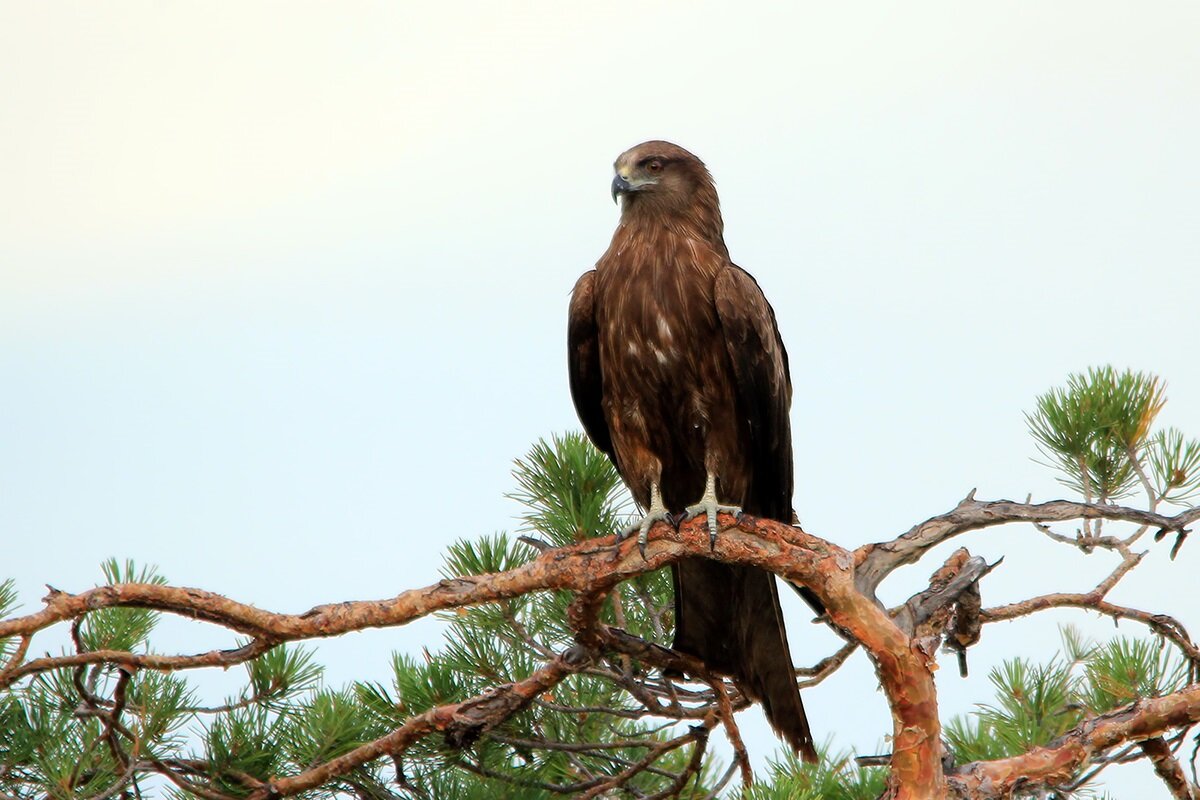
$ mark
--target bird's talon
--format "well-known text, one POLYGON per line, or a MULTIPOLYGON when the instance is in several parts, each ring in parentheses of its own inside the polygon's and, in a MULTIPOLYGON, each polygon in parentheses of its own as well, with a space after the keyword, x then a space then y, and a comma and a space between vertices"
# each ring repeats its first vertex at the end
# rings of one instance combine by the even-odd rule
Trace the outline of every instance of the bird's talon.
POLYGON ((648 515, 641 524, 637 541, 638 550, 644 561, 646 560, 646 549, 648 542, 648 531, 653 523, 653 519, 648 515))
POLYGON ((625 530, 621 538, 623 540, 637 532, 637 548, 645 561, 648 542, 648 532, 653 526, 655 522, 662 521, 674 525, 674 520, 672 516, 662 503, 661 494, 657 485, 652 483, 651 490, 651 501, 650 506, 646 513, 641 519, 630 524, 625 530))
POLYGON ((709 531, 710 549, 715 551, 715 547, 719 529, 717 516, 720 512, 729 513, 739 520, 742 513, 741 507, 721 504, 717 499, 715 489, 715 481, 711 474, 704 495, 698 503, 687 507, 685 519, 692 519, 704 514, 707 518, 707 526, 709 531))

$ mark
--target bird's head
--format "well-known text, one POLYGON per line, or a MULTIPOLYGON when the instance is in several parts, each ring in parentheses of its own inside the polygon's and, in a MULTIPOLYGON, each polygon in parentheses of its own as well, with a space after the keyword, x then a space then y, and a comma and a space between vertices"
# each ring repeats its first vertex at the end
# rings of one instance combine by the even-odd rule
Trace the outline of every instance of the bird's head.
POLYGON ((629 210, 635 207, 665 211, 681 211, 691 207, 699 201, 715 200, 715 191, 711 177, 702 161, 690 152, 679 146, 665 141, 650 141, 637 145, 621 154, 614 164, 614 175, 611 186, 614 203, 618 197, 625 197, 624 209, 629 210))

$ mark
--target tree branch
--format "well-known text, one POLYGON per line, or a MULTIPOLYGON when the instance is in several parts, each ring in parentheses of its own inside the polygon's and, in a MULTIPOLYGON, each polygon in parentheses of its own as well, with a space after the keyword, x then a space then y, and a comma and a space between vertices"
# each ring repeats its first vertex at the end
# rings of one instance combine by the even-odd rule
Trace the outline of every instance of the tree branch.
POLYGON ((1200 650, 1192 641, 1187 631, 1179 621, 1170 616, 1117 605, 1100 599, 1094 592, 1084 594, 1060 593, 1050 594, 1003 606, 983 610, 980 617, 984 623, 1015 619, 1048 608, 1078 608, 1095 611, 1115 619, 1130 619, 1143 623, 1178 646, 1188 659, 1194 663, 1200 663, 1200 650))
POLYGON ((1173 729, 1192 724, 1200 720, 1200 683, 1163 697, 1141 700, 1128 707, 1090 719, 1050 744, 1010 758, 965 764, 949 777, 949 786, 964 800, 986 800, 1009 797, 1014 789, 1053 788, 1067 784, 1078 770, 1108 750, 1127 742, 1154 739, 1173 729))
POLYGON ((797 685, 802 689, 817 685, 838 670, 845 662, 858 648, 858 642, 847 642, 836 652, 822 659, 811 667, 799 668, 795 671, 801 679, 797 685))
POLYGON ((1139 743, 1141 750, 1151 762, 1156 773, 1166 786, 1175 800, 1196 800, 1196 789, 1189 783, 1181 765, 1172 752, 1170 747, 1162 737, 1156 737, 1139 743))
MULTIPOLYGON (((177 656, 133 653, 119 650, 95 650, 61 656, 48 656, 16 664, 0 673, 0 689, 6 688, 26 676, 56 669, 93 664, 112 664, 132 669, 144 668, 165 671, 171 671, 209 667, 226 667, 244 663, 265 653, 281 642, 264 638, 254 640, 241 647, 225 650, 216 650, 199 654, 177 656)), ((114 603, 104 607, 111 607, 119 604, 114 603)))
POLYGON ((883 579, 898 567, 915 562, 929 549, 953 537, 969 531, 1015 522, 1043 523, 1079 519, 1103 519, 1133 522, 1156 528, 1162 533, 1169 532, 1184 533, 1188 525, 1200 519, 1200 507, 1191 508, 1174 516, 1166 516, 1137 509, 1113 505, 1057 500, 1039 504, 1020 503, 1006 500, 984 502, 975 500, 973 491, 951 511, 920 523, 894 540, 862 546, 855 551, 857 585, 862 593, 872 596, 883 579))
POLYGON ((443 705, 411 718, 393 732, 294 776, 274 780, 266 787, 248 795, 251 800, 261 800, 294 795, 324 785, 334 778, 348 773, 358 767, 385 756, 398 756, 419 739, 438 731, 444 732, 449 742, 463 744, 473 741, 526 706, 536 698, 587 664, 589 659, 580 648, 572 648, 545 665, 524 680, 496 688, 461 703, 443 705))
MULTIPOLYGON (((644 559, 632 540, 616 546, 612 537, 584 541, 576 545, 545 552, 526 564, 505 572, 448 579, 380 601, 361 601, 318 606, 300 615, 269 612, 207 591, 148 584, 115 584, 74 595, 52 590, 40 612, 0 622, 0 636, 29 635, 61 621, 79 618, 95 609, 120 606, 154 609, 215 623, 255 637, 262 647, 289 641, 332 636, 366 628, 401 625, 436 611, 511 598, 540 590, 567 590, 587 594, 608 591, 619 582, 688 557, 708 557, 728 563, 752 564, 810 588, 827 608, 830 621, 862 645, 874 661, 892 711, 896 754, 892 776, 896 798, 919 798, 945 790, 940 761, 940 729, 930 655, 915 647, 875 601, 854 588, 854 559, 850 552, 790 525, 743 516, 740 521, 726 515, 719 520, 727 527, 712 546, 704 518, 686 522, 677 530, 665 524, 655 525, 644 559)), ((279 780, 274 787, 294 792, 314 787, 362 762, 404 750, 413 740, 448 727, 461 709, 456 706, 436 709, 406 722, 390 735, 300 775, 279 780)), ((74 663, 109 662, 163 669, 245 661, 254 656, 244 647, 243 652, 223 651, 171 661, 169 657, 112 652, 41 659, 36 669, 30 664, 8 670, 0 686, 34 672, 74 663)))
MULTIPOLYGON (((280 642, 336 635, 365 628, 401 625, 436 611, 511 598, 539 590, 571 590, 582 594, 576 621, 592 620, 600 597, 619 582, 687 557, 711 557, 725 562, 754 564, 810 588, 827 608, 830 621, 862 645, 874 661, 894 716, 893 798, 926 797, 944 785, 940 763, 940 734, 930 654, 911 639, 861 587, 873 588, 891 569, 914 560, 938 543, 967 530, 1016 521, 1050 521, 1084 517, 1122 519, 1178 531, 1200 515, 1200 508, 1170 518, 1131 509, 1059 501, 1037 505, 1006 502, 982 503, 969 498, 950 513, 928 520, 894 541, 861 548, 853 554, 790 525, 747 517, 724 531, 711 549, 703 519, 684 523, 678 531, 661 524, 655 527, 644 560, 630 543, 616 547, 611 536, 545 552, 524 565, 502 573, 448 579, 383 600, 320 605, 300 615, 270 612, 203 590, 144 584, 123 584, 101 587, 75 595, 52 590, 42 611, 0 622, 0 636, 29 636, 58 622, 76 619, 95 609, 120 606, 147 608, 212 622, 256 637, 245 647, 188 656, 162 656, 109 651, 89 652, 10 665, 0 677, 3 686, 32 673, 71 665, 113 663, 133 668, 175 669, 245 662, 280 642)), ((433 710, 410 720, 390 735, 333 761, 276 783, 282 791, 310 789, 344 770, 386 754, 399 752, 432 730, 445 730, 463 709, 457 706, 433 710)), ((613 629, 591 623, 579 626, 582 639, 636 655, 656 665, 693 671, 697 666, 669 649, 623 637, 613 629)), ((983 616, 989 620, 1026 613, 1037 604, 1074 604, 1141 619, 1175 639, 1187 637, 1161 618, 1132 610, 1111 608, 1087 596, 1042 598, 1020 609, 993 609, 983 616)), ((502 691, 489 703, 479 702, 480 724, 461 726, 464 731, 486 731, 491 719, 502 719, 514 694, 502 691)), ((931 609, 947 598, 930 596, 931 609)))

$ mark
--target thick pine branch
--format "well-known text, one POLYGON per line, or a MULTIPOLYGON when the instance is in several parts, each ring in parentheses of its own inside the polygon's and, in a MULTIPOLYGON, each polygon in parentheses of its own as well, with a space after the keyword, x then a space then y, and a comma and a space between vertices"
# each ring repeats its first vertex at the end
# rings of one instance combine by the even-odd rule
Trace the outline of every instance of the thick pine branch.
MULTIPOLYGON (((105 663, 136 669, 172 670, 243 663, 284 642, 334 636, 371 627, 398 626, 435 612, 518 597, 535 591, 568 590, 579 596, 569 615, 586 657, 560 655, 525 681, 498 688, 463 703, 438 707, 408 720, 387 735, 291 777, 280 778, 261 792, 289 795, 319 786, 372 760, 397 753, 437 731, 450 732, 452 741, 464 743, 509 717, 601 651, 624 653, 655 665, 704 676, 703 668, 685 656, 599 623, 596 616, 604 595, 620 582, 691 556, 758 566, 812 590, 827 610, 827 620, 871 656, 894 718, 889 798, 936 798, 945 794, 932 650, 925 639, 914 640, 908 627, 929 620, 986 571, 983 564, 961 558, 962 580, 948 574, 928 597, 915 598, 909 623, 901 626, 873 598, 877 583, 899 565, 915 561, 937 543, 967 531, 1010 522, 1048 522, 1085 518, 1125 520, 1181 533, 1200 516, 1200 508, 1171 517, 1113 506, 1057 501, 1045 504, 983 503, 969 497, 953 511, 920 524, 896 540, 848 551, 795 527, 767 520, 721 518, 728 527, 711 547, 704 519, 692 520, 676 530, 661 524, 655 527, 644 559, 631 541, 617 547, 610 536, 543 552, 537 558, 507 571, 451 578, 383 600, 321 605, 301 614, 272 613, 210 592, 152 584, 112 584, 75 595, 52 590, 42 611, 0 622, 0 637, 19 637, 19 647, 0 672, 0 688, 45 670, 105 663), (59 622, 76 621, 95 610, 118 607, 152 609, 214 623, 253 637, 247 645, 233 649, 177 656, 94 650, 24 661, 31 636, 59 622)), ((1010 759, 974 765, 954 779, 969 788, 980 773, 993 782, 1016 779, 1016 771, 1027 769, 1046 781, 1058 778, 1043 760, 1073 769, 1117 742, 1147 739, 1200 718, 1200 702, 1193 688, 1138 707, 1126 717, 1108 715, 1053 750, 1032 751, 1022 761, 1010 759)), ((1071 604, 1108 611, 1098 595, 1071 598, 1071 604)), ((1182 628, 1171 631, 1189 656, 1195 651, 1182 628)), ((732 705, 725 704, 718 716, 730 725, 732 705)), ((1006 615, 999 609, 984 614, 989 621, 1006 615)))
POLYGON ((1087 720, 1054 742, 1013 757, 963 765, 950 778, 949 784, 962 800, 987 800, 1010 797, 1014 789, 1056 788, 1070 784, 1080 769, 1105 753, 1125 743, 1151 740, 1171 731, 1194 724, 1200 719, 1200 685, 1192 685, 1180 691, 1161 697, 1141 700, 1128 707, 1087 720))
MULTIPOLYGON (((714 557, 730 563, 753 563, 801 583, 823 585, 831 576, 848 574, 851 563, 849 552, 793 527, 746 516, 737 529, 728 528, 711 551, 703 518, 683 524, 678 532, 660 523, 644 559, 628 541, 617 548, 612 537, 587 540, 577 545, 549 550, 523 565, 504 572, 451 578, 383 600, 347 602, 317 606, 300 614, 273 613, 205 590, 156 584, 112 584, 74 594, 53 590, 44 598, 45 608, 35 613, 0 621, 0 637, 28 636, 61 622, 74 620, 96 610, 119 607, 146 608, 210 622, 272 644, 335 636, 368 628, 400 626, 436 612, 518 597, 535 591, 566 590, 588 594, 603 593, 622 581, 660 568, 686 557, 714 557)), ((27 668, 35 662, 15 663, 0 677, 0 687, 32 672, 101 661, 137 667, 168 670, 237 664, 250 660, 262 652, 250 647, 183 656, 138 655, 121 651, 99 651, 38 660, 37 670, 27 668)))
MULTIPOLYGON (((586 594, 605 593, 619 582, 688 557, 711 557, 725 562, 753 564, 811 588, 826 607, 831 622, 858 640, 874 660, 893 711, 896 743, 893 776, 898 798, 926 797, 945 786, 940 765, 939 725, 930 655, 910 646, 909 639, 878 604, 856 591, 853 581, 853 558, 848 551, 791 526, 747 516, 736 523, 728 515, 721 520, 730 525, 711 547, 704 519, 695 519, 676 530, 661 524, 655 528, 644 559, 632 541, 615 548, 611 536, 545 552, 532 561, 505 572, 449 579, 381 601, 363 601, 320 606, 299 615, 273 613, 205 591, 146 584, 123 584, 101 587, 76 595, 53 591, 41 612, 0 623, 0 635, 26 635, 101 608, 122 606, 154 609, 212 622, 255 637, 255 642, 276 643, 336 635, 365 628, 401 625, 436 611, 516 597, 540 590, 568 590, 586 594)), ((215 656, 204 654, 173 661, 170 668, 206 665, 215 656)), ((15 665, 0 681, 10 683, 28 672, 15 665)), ((430 732, 432 722, 410 723, 425 736, 430 732)), ((55 668, 55 659, 43 659, 38 668, 55 668)))

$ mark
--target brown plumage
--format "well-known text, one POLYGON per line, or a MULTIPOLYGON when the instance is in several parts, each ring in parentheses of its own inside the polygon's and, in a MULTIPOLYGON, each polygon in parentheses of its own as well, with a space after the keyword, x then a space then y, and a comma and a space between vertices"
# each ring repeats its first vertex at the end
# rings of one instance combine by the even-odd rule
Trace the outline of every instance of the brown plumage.
MULTIPOLYGON (((637 501, 648 513, 641 530, 666 511, 679 512, 706 493, 706 476, 715 476, 716 497, 750 514, 791 523, 793 478, 789 417, 791 390, 787 357, 771 307, 753 278, 729 260, 715 186, 704 164, 690 152, 667 142, 651 141, 632 148, 617 159, 612 193, 624 195, 621 219, 607 252, 576 284, 570 307, 568 339, 571 394, 590 440, 611 458, 637 501)), ((675 648, 702 659, 710 669, 734 677, 750 697, 762 703, 772 726, 807 760, 816 756, 795 679, 774 576, 756 568, 689 558, 673 568, 676 610, 675 648)))

